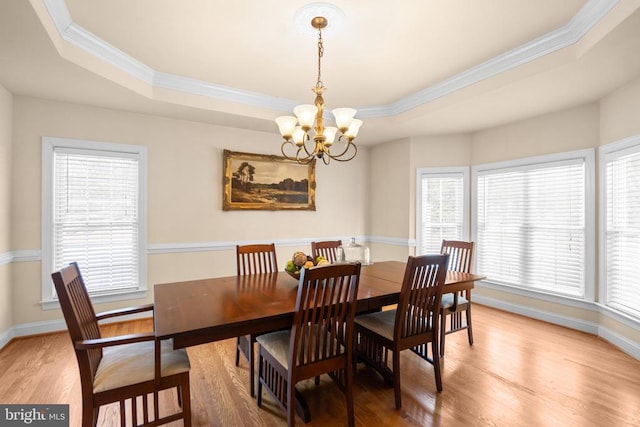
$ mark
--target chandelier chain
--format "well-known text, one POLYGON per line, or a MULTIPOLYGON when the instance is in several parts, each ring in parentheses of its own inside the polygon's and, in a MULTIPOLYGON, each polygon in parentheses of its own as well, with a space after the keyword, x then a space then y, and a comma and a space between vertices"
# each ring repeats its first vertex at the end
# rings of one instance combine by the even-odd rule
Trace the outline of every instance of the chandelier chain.
POLYGON ((321 58, 323 57, 324 49, 321 29, 318 29, 318 73, 316 87, 322 87, 323 85, 321 77, 321 58))

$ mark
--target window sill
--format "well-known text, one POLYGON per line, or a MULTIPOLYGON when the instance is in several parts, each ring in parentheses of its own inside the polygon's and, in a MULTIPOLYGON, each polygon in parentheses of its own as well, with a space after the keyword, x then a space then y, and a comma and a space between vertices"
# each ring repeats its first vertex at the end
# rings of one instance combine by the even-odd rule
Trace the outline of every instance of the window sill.
MULTIPOLYGON (((146 289, 138 290, 123 292, 115 294, 107 294, 91 296, 90 298, 93 304, 98 304, 110 302, 138 299, 146 297, 148 293, 146 289)), ((47 310, 60 309, 59 301, 56 299, 49 299, 40 302, 43 310, 47 310)))

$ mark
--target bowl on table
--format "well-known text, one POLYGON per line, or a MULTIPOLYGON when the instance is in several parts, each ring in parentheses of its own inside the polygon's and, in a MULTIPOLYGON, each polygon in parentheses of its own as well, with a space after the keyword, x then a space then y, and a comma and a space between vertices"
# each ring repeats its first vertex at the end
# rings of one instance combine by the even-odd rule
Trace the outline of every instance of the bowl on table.
POLYGON ((326 265, 330 263, 322 256, 320 256, 315 259, 310 256, 298 251, 294 253, 291 260, 287 261, 285 268, 285 272, 298 281, 300 278, 301 271, 304 267, 309 268, 321 265, 326 265))
POLYGON ((295 272, 287 271, 285 270, 288 275, 289 275, 297 281, 299 281, 301 273, 300 274, 301 270, 293 271, 295 272))

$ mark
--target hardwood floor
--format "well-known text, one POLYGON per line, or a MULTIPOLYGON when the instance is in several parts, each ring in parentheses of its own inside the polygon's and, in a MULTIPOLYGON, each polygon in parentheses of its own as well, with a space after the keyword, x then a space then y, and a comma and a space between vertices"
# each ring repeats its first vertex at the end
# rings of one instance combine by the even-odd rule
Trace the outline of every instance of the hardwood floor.
MULTIPOLYGON (((362 426, 630 426, 640 426, 640 362, 622 352, 610 344, 594 336, 485 307, 476 304, 473 309, 475 344, 469 347, 465 332, 448 335, 443 374, 443 393, 436 392, 432 367, 410 352, 402 354, 402 377, 403 407, 399 412, 394 409, 393 389, 386 386, 374 372, 361 364, 356 375, 354 392, 356 423, 362 426)), ((250 397, 246 359, 238 368, 234 365, 235 339, 189 348, 192 365, 191 390, 193 424, 197 426, 267 426, 286 425, 286 419, 265 391, 262 410, 250 397)), ((81 414, 79 374, 70 341, 66 332, 48 335, 17 339, 8 344, 0 353, 0 403, 70 403, 70 426, 79 426, 81 414)), ((309 426, 345 425, 346 417, 343 393, 324 375, 318 388, 309 380, 298 387, 310 405, 313 419, 309 426)), ((149 330, 152 323, 147 320, 104 326, 105 335, 116 335, 149 330)), ((112 406, 101 410, 98 426, 118 425, 118 407, 112 406)), ((167 394, 161 398, 161 406, 172 407, 176 398, 167 394)))

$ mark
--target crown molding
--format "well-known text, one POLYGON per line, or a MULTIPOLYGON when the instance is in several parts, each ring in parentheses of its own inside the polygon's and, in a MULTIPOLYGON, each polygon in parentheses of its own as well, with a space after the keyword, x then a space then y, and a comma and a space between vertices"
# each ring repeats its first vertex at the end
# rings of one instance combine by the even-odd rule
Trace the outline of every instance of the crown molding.
POLYGON ((65 31, 73 22, 66 6, 65 0, 42 0, 60 35, 63 36, 65 31))
MULTIPOLYGON (((387 105, 367 106, 358 107, 359 117, 364 118, 389 117, 403 113, 494 76, 576 43, 621 0, 588 0, 584 7, 564 26, 558 29, 493 58, 487 61, 387 105)), ((161 72, 153 69, 99 38, 74 22, 68 11, 65 0, 42 0, 58 32, 63 40, 73 45, 149 85, 151 89, 160 88, 263 108, 279 111, 290 111, 298 102, 286 99, 161 72)))
POLYGON ((112 65, 139 80, 153 87, 154 76, 158 73, 150 67, 132 57, 101 39, 77 24, 73 23, 64 30, 63 38, 67 41, 98 58, 99 59, 112 65))
POLYGON ((239 89, 227 86, 218 85, 200 80, 162 72, 154 72, 153 85, 156 88, 161 88, 218 99, 235 102, 248 105, 276 110, 286 111, 291 110, 298 104, 294 101, 239 89))
POLYGON ((359 110, 359 116, 366 117, 375 117, 397 115, 489 78, 517 67, 576 43, 620 1, 618 0, 590 0, 572 19, 569 23, 562 27, 495 57, 489 60, 397 101, 393 104, 373 107, 367 107, 359 110))

